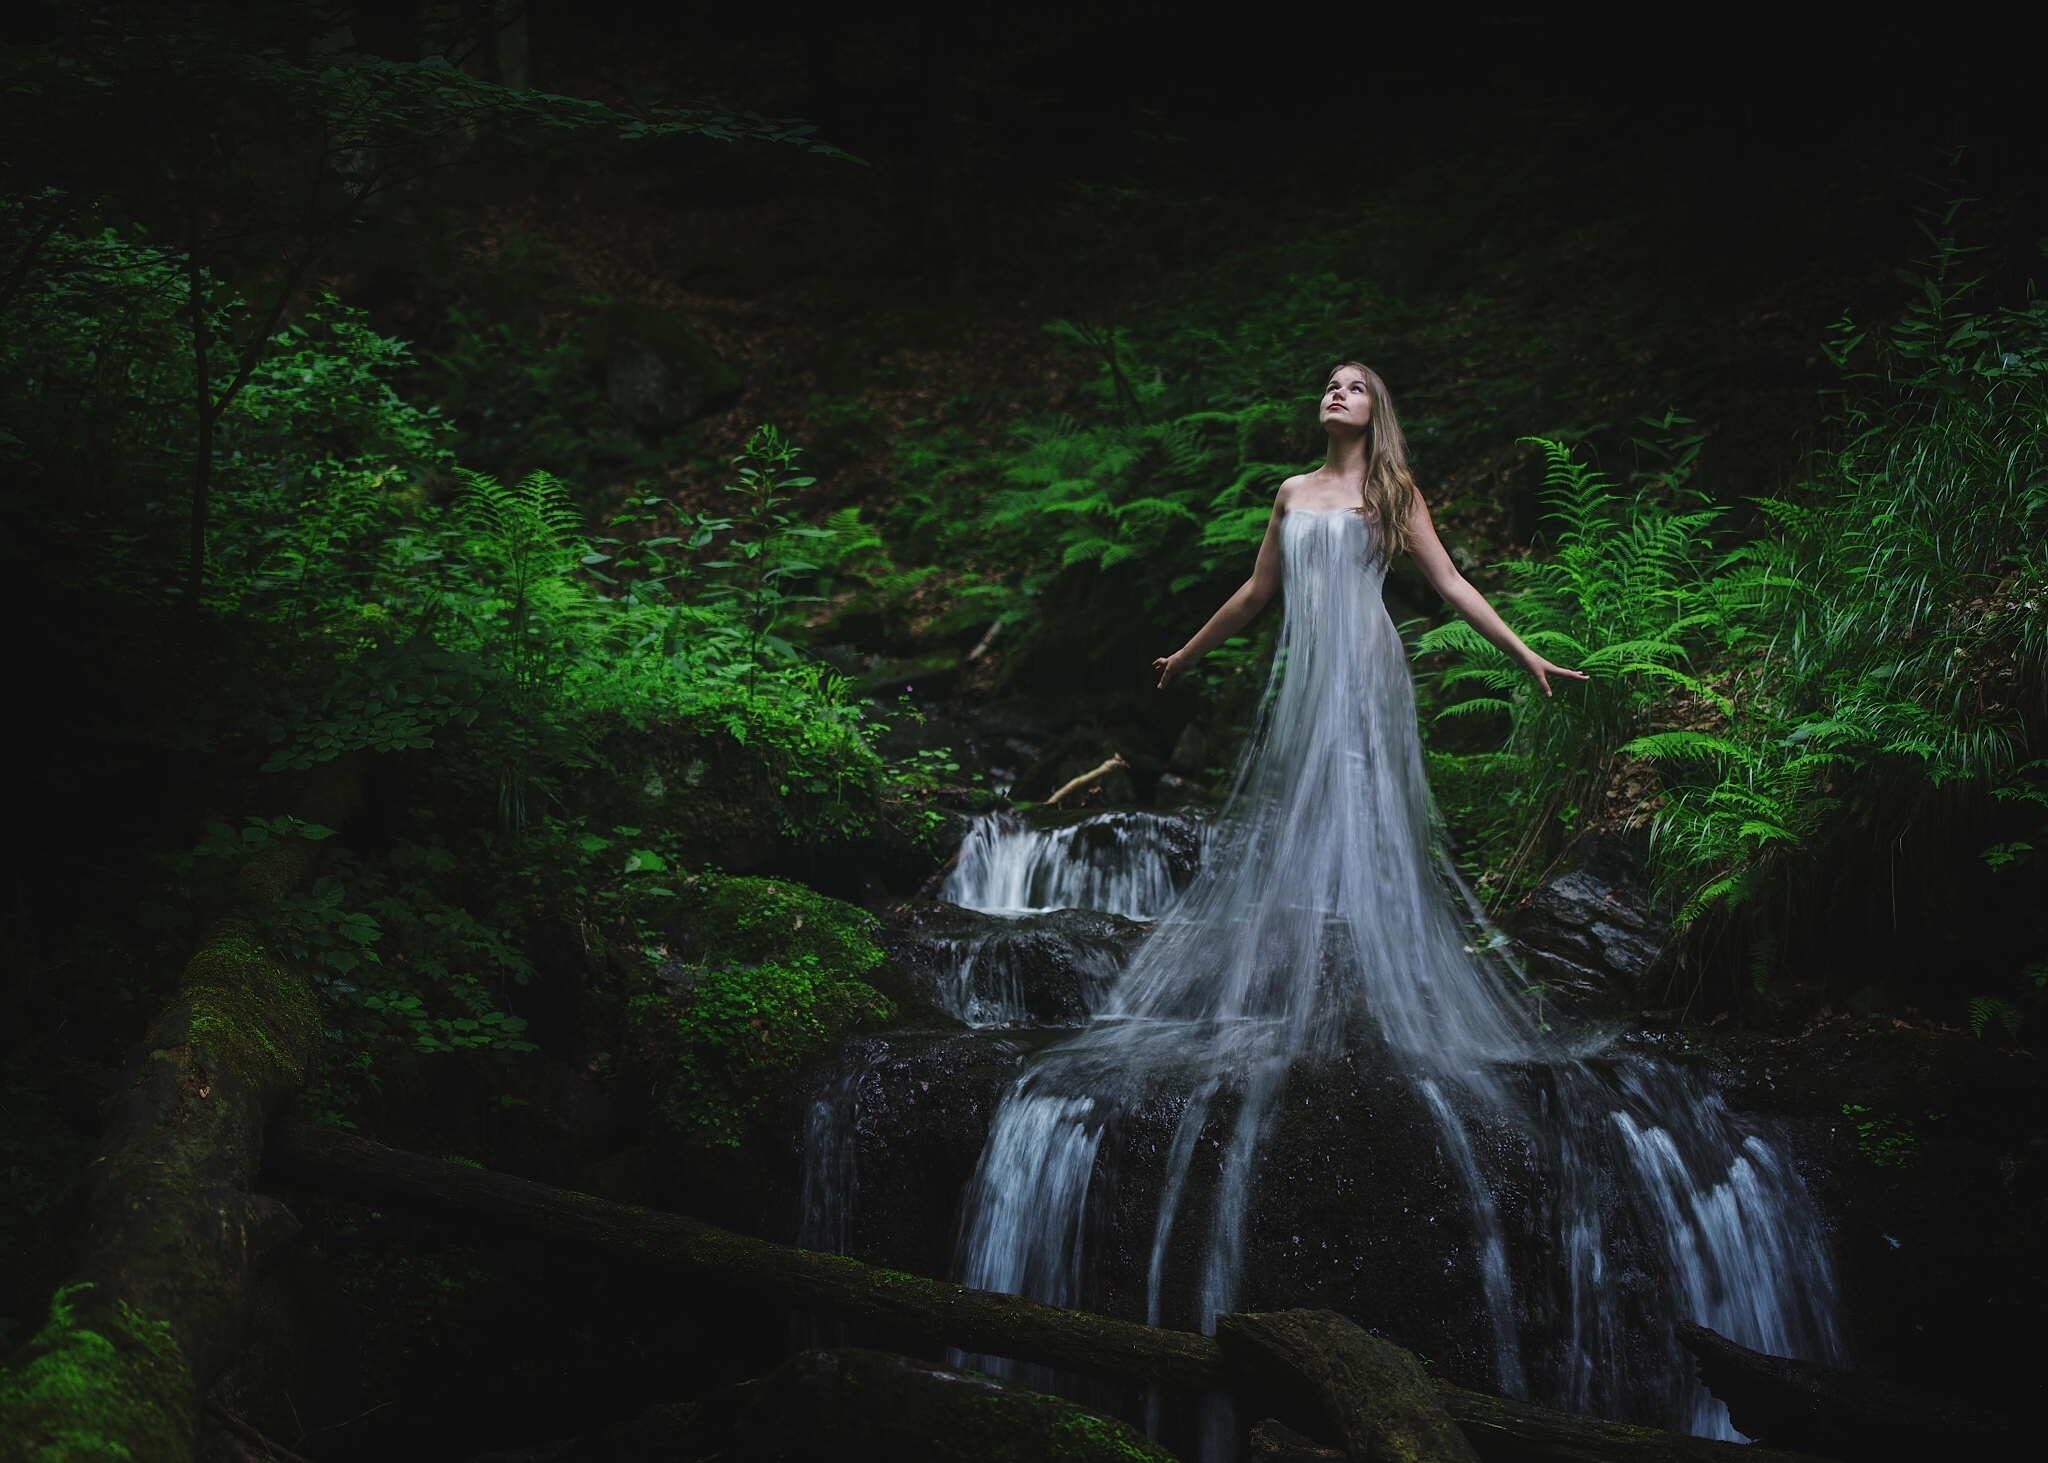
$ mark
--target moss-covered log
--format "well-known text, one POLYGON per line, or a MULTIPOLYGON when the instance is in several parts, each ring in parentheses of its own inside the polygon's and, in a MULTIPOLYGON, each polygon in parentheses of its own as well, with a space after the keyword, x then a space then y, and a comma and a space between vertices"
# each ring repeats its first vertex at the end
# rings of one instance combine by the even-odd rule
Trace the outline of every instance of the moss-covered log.
MULTIPOLYGON (((8 1459, 131 1460, 172 1463, 195 1455, 202 1397, 239 1345, 248 1298, 263 1260, 297 1232, 297 1222, 280 1201, 254 1192, 268 1117, 303 1086, 314 1061, 320 1030, 315 993, 306 977, 265 950, 253 920, 234 914, 211 924, 183 971, 175 998, 130 1053, 106 1112, 102 1137, 76 1188, 82 1216, 79 1269, 55 1297, 47 1325, 12 1356, 0 1378, 0 1456, 8 1459)), ((241 872, 253 906, 295 889, 313 871, 320 845, 294 837, 265 846, 241 872)), ((360 798, 361 767, 347 757, 316 769, 295 805, 297 817, 329 827, 342 823, 360 798)))
POLYGON ((1882 1381, 1819 1364, 1758 1353, 1702 1326, 1681 1322, 1678 1337, 1698 1361, 1701 1379, 1728 1408, 1732 1425, 1765 1443, 1810 1449, 1823 1456, 1862 1463, 1866 1460, 2019 1457, 2048 1455, 2048 1430, 2032 1419, 1982 1411, 1959 1402, 1924 1396, 1882 1381))
POLYGON ((858 1261, 738 1235, 687 1217, 606 1201, 457 1163, 410 1154, 335 1131, 282 1124, 270 1151, 277 1178, 356 1197, 404 1196, 461 1208, 542 1233, 580 1238, 617 1254, 666 1268, 725 1279, 799 1307, 971 1350, 1090 1372, 1136 1377, 1195 1388, 1220 1388, 1228 1382, 1215 1341, 1195 1334, 1151 1328, 867 1265, 858 1261))
MULTIPOLYGON (((423 1157, 334 1131, 280 1123, 271 1143, 267 1176, 348 1197, 383 1200, 399 1197, 474 1213, 540 1233, 578 1238, 654 1267, 717 1277, 800 1307, 963 1349, 1133 1380, 1206 1390, 1271 1389, 1267 1377, 1245 1377, 1213 1338, 1152 1327, 891 1271, 852 1260, 733 1234, 687 1217, 610 1202, 450 1161, 423 1157)), ((1445 1412, 1465 1433, 1483 1463, 1810 1463, 1804 1457, 1555 1412, 1436 1383, 1445 1412)))
POLYGON ((1564 1413, 1520 1401, 1479 1393, 1435 1382, 1446 1412, 1458 1424, 1484 1463, 1818 1463, 1811 1455, 1688 1436, 1655 1428, 1564 1413))
POLYGON ((1173 1455, 1127 1425, 1069 1402, 988 1377, 885 1352, 842 1349, 800 1352, 768 1375, 690 1404, 656 1406, 632 1421, 557 1449, 561 1463, 687 1463, 702 1458, 741 1463, 814 1458, 856 1463, 917 1459, 927 1463, 1174 1463, 1173 1455))
POLYGON ((1348 1458, 1359 1463, 1480 1463, 1460 1427, 1448 1416, 1415 1355, 1368 1332, 1348 1318, 1329 1310, 1293 1310, 1273 1313, 1220 1316, 1217 1331, 1227 1362, 1246 1376, 1266 1375, 1278 1384, 1304 1389, 1342 1438, 1348 1458))

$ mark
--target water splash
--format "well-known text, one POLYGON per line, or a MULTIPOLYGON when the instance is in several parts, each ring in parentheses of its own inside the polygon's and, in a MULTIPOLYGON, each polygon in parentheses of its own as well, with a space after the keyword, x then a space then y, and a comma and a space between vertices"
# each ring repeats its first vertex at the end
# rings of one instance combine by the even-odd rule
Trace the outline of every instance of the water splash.
POLYGON ((1499 1387, 1580 1410, 1731 1437, 1721 1408, 1694 1382, 1667 1329, 1682 1314, 1760 1350, 1838 1362, 1842 1348, 1827 1250, 1803 1187, 1762 1134, 1745 1130, 1694 1078, 1656 1061, 1602 1062, 1543 1033, 1437 847, 1404 655, 1380 596, 1368 525, 1355 513, 1291 513, 1282 522, 1288 602, 1273 679, 1229 804, 1206 840, 1200 870, 1175 900, 1171 880, 1134 873, 1148 865, 1129 818, 1046 829, 994 819, 980 824, 947 886, 946 898, 1006 910, 1114 899, 1122 910, 1162 916, 1085 1031, 1032 1062, 1004 1096, 966 1198, 958 1255, 963 1280, 1063 1304, 1088 1304, 1090 1219, 1120 1123, 1139 1109, 1179 1100, 1181 1112, 1165 1150, 1144 1300, 1148 1319, 1213 1329, 1215 1316, 1239 1304, 1251 1178, 1287 1071, 1304 1058, 1350 1050, 1373 1052, 1424 1100, 1449 1172, 1464 1186, 1499 1387), (1541 1179, 1534 1221, 1549 1238, 1511 1252, 1497 1192, 1513 1187, 1498 1145, 1474 1144, 1475 1126, 1512 1134, 1541 1179), (1204 1134, 1213 1153, 1205 1225, 1182 1222, 1204 1134), (1656 1284, 1623 1273, 1620 1255, 1648 1259, 1656 1284), (1076 837, 1091 826, 1107 830, 1100 850, 1076 837))

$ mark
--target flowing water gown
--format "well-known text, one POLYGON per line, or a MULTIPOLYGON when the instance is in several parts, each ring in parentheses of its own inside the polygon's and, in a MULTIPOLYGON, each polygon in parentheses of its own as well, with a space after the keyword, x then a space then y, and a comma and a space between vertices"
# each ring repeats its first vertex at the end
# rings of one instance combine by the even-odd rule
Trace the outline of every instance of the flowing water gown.
POLYGON ((1151 1219, 1145 1286, 1146 1320, 1213 1329, 1214 1315, 1240 1306, 1295 1303, 1287 1296, 1240 1296, 1252 1182, 1278 1094, 1296 1063, 1341 1051, 1384 1065, 1415 1095, 1446 1168, 1462 1185, 1498 1389, 1576 1409, 1729 1436, 1721 1409, 1691 1379, 1668 1334, 1672 1319, 1693 1318, 1763 1351, 1839 1361, 1841 1348, 1825 1241, 1803 1187, 1764 1135, 1732 1116, 1701 1081, 1653 1058, 1568 1049, 1542 1032, 1506 968, 1488 953, 1476 909, 1438 850, 1403 645, 1382 603, 1370 523, 1354 510, 1288 511, 1282 524, 1286 618, 1257 729, 1192 884, 1159 922, 1087 1029, 1030 1062, 1002 1100, 963 1208, 959 1268, 966 1283, 1072 1305, 1090 1302, 1089 1268, 1122 1117, 1170 1089, 1179 1105, 1151 1219), (1208 1141, 1205 1200, 1186 1203, 1197 1147, 1208 1141))

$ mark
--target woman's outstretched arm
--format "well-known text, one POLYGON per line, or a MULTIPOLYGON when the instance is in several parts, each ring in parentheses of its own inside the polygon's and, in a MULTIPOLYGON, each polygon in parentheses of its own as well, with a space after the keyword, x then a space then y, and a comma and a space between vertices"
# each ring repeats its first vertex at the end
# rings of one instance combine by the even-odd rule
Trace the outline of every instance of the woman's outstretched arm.
POLYGON ((1553 694, 1550 677, 1558 676, 1580 681, 1589 679, 1585 672, 1558 666, 1532 651, 1507 625, 1484 597, 1461 575, 1437 535, 1426 505, 1418 494, 1410 515, 1410 556, 1442 598, 1488 640, 1534 677, 1547 697, 1553 694))
POLYGON ((1158 688, 1163 689, 1174 677, 1190 668, 1211 650, 1238 632, 1263 609, 1280 587, 1283 572, 1278 530, 1286 508, 1276 503, 1259 550, 1253 574, 1178 652, 1154 660, 1153 667, 1159 674, 1158 688))

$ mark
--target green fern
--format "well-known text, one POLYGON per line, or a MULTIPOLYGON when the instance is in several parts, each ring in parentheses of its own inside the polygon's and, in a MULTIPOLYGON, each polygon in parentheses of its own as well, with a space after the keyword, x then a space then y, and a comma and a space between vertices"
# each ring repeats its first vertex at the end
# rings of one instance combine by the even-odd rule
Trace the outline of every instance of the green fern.
POLYGON ((2024 1013, 2003 999, 1990 996, 1978 996, 1967 1001, 1967 1019, 1972 1035, 1980 1038, 1994 1021, 2004 1029, 2009 1037, 2017 1039, 2025 1019, 2024 1013))
MULTIPOLYGON (((1675 512, 1657 497, 1624 500, 1561 443, 1544 441, 1550 556, 1510 567, 1509 617, 1534 649, 1592 674, 1584 693, 1547 701, 1463 622, 1430 631, 1418 648, 1455 657, 1439 680, 1443 718, 1508 712, 1511 748, 1527 770, 1514 848, 1497 860, 1510 876, 1557 840, 1557 810, 1586 804, 1620 754, 1663 769, 1663 803, 1651 826, 1659 882, 1685 921, 1732 910, 1780 884, 1765 874, 1831 834, 1844 780, 1973 781, 2008 800, 2041 792, 2027 710, 2048 678, 2048 302, 1972 317, 1950 240, 1937 253, 1921 303, 1895 331, 1874 338, 1882 370, 1859 373, 1841 419, 1843 437, 1797 494, 1756 500, 1769 531, 1728 553, 1715 548, 1713 511, 1675 512)), ((1671 466, 1654 478, 1674 498, 1695 443, 1654 450, 1671 466)))

